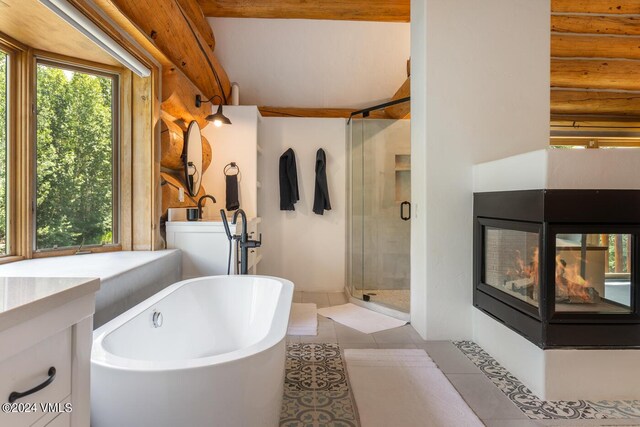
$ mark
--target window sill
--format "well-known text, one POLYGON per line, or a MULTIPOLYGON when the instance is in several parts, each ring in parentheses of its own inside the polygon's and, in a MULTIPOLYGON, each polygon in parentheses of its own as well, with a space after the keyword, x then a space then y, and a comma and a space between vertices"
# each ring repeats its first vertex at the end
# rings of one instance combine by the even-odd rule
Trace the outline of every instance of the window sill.
POLYGON ((9 263, 14 262, 21 261, 25 259, 26 258, 22 256, 18 256, 8 255, 7 256, 1 257, 0 260, 0 265, 9 263))
MULTIPOLYGON (((33 252, 32 257, 33 259, 61 256, 75 255, 78 250, 78 247, 72 247, 74 248, 69 248, 53 250, 49 250, 38 252, 33 252)), ((82 252, 86 251, 92 253, 100 253, 122 251, 122 245, 119 244, 115 245, 95 246, 83 247, 82 252)))

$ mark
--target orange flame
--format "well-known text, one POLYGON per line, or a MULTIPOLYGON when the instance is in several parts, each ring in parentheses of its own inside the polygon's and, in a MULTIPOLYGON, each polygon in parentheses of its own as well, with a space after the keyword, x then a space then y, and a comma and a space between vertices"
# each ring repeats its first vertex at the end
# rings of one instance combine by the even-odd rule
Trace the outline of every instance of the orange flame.
POLYGON ((579 272, 579 264, 577 263, 568 264, 558 255, 556 258, 556 270, 555 274, 556 280, 556 297, 561 298, 570 299, 574 298, 584 302, 592 302, 593 298, 589 291, 589 282, 582 277, 579 272))

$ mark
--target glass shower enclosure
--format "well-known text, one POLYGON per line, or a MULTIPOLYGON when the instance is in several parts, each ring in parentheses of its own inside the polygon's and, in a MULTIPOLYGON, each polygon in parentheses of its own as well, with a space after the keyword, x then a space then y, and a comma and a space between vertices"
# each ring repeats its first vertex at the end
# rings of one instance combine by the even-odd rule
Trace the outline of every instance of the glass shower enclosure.
POLYGON ((411 192, 410 119, 370 118, 366 112, 353 115, 347 130, 348 186, 347 287, 352 297, 373 303, 405 313, 409 313, 410 301, 410 246, 411 192))

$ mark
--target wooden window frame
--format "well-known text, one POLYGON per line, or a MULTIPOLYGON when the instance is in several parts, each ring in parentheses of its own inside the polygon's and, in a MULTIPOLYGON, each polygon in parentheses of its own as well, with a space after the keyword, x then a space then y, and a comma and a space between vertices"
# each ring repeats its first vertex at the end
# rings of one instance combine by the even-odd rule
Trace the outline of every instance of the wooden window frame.
MULTIPOLYGON (((113 155, 112 164, 113 172, 112 177, 113 229, 114 243, 106 244, 82 245, 82 251, 89 251, 93 253, 117 251, 122 250, 120 238, 121 196, 120 175, 121 171, 120 154, 122 147, 122 116, 121 112, 122 98, 121 84, 123 71, 121 67, 116 67, 37 50, 34 54, 31 63, 33 68, 32 81, 33 105, 36 106, 37 88, 37 64, 111 78, 114 80, 112 113, 113 123, 112 136, 113 140, 112 145, 113 155)), ((36 162, 37 154, 37 111, 33 107, 33 120, 31 144, 31 166, 30 171, 31 177, 31 209, 32 222, 30 228, 30 239, 32 250, 32 258, 36 258, 76 254, 81 246, 37 249, 36 233, 37 233, 35 217, 37 188, 36 180, 37 168, 36 162)))
POLYGON ((6 213, 7 223, 6 227, 7 241, 7 247, 6 254, 0 256, 0 264, 11 262, 23 259, 22 250, 22 237, 20 231, 24 219, 20 207, 20 199, 22 192, 19 179, 21 170, 20 160, 21 142, 24 135, 20 120, 22 115, 21 102, 24 96, 21 76, 24 71, 24 61, 27 51, 25 46, 0 32, 0 49, 7 54, 9 58, 7 84, 7 127, 6 168, 7 172, 6 181, 7 188, 6 193, 7 200, 6 213))
POLYGON ((9 54, 8 100, 7 189, 7 234, 9 246, 6 255, 0 256, 0 264, 34 258, 74 255, 79 247, 50 249, 35 251, 35 194, 36 114, 35 110, 36 94, 36 68, 38 61, 50 65, 73 69, 83 72, 113 76, 118 81, 114 95, 118 103, 114 107, 114 204, 114 233, 117 229, 118 240, 115 244, 83 246, 92 253, 109 252, 130 249, 131 237, 130 221, 126 221, 125 216, 132 211, 132 200, 122 195, 131 194, 131 164, 132 124, 131 115, 132 91, 131 87, 132 73, 126 69, 33 49, 0 32, 0 49, 9 54))
POLYGON ((164 245, 159 226, 161 211, 160 164, 160 113, 162 64, 147 50, 135 42, 128 41, 123 35, 130 30, 114 29, 113 25, 81 2, 80 8, 89 18, 119 41, 123 47, 140 59, 151 71, 151 76, 147 78, 140 77, 124 67, 103 64, 38 50, 17 41, 0 31, 0 47, 12 55, 11 68, 11 142, 9 163, 8 192, 10 198, 8 215, 10 223, 8 229, 11 253, 0 257, 0 264, 26 259, 70 255, 76 254, 77 247, 36 252, 34 247, 35 215, 33 203, 35 191, 35 131, 36 119, 34 111, 35 99, 36 59, 44 57, 50 60, 119 74, 119 104, 118 108, 119 128, 118 192, 119 196, 119 244, 91 247, 91 252, 151 250, 163 249, 164 245))

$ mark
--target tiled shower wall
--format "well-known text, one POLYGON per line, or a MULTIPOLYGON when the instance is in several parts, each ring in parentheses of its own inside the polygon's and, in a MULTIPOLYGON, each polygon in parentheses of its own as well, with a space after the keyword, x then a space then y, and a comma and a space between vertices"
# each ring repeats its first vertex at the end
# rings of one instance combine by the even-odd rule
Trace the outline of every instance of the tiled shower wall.
POLYGON ((352 204, 351 243, 351 281, 357 289, 409 289, 410 265, 410 221, 400 220, 400 204, 404 201, 410 201, 410 120, 394 120, 362 119, 354 120, 352 125, 351 168, 351 186, 349 195, 352 204))

